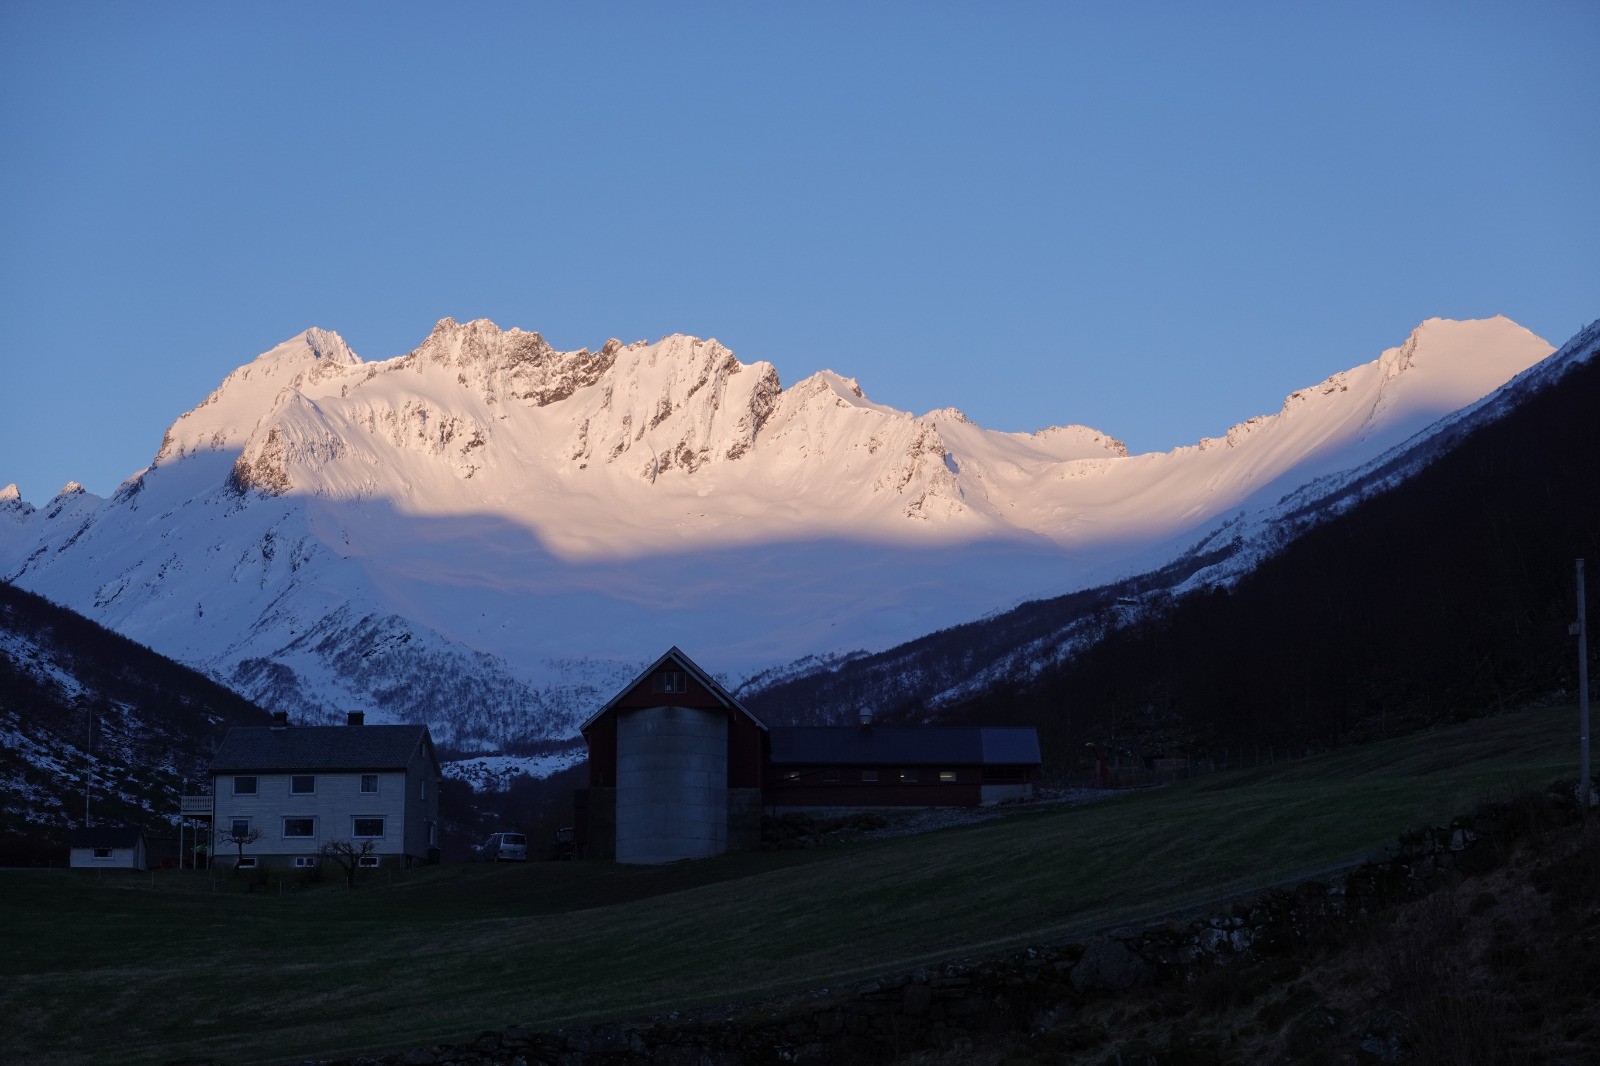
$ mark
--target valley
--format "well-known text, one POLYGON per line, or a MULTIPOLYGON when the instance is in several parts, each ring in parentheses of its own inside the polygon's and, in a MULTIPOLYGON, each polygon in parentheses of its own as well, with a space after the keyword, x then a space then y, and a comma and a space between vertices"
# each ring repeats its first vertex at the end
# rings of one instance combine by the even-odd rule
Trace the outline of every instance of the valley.
MULTIPOLYGON (((479 1032, 619 1020, 853 986, 943 960, 1000 958, 1025 945, 1048 945, 1178 912, 1210 913, 1235 896, 1387 851, 1407 829, 1444 824, 1491 801, 1515 799, 1571 774, 1573 707, 1506 715, 1267 767, 1209 775, 1080 807, 1025 809, 998 821, 905 837, 651 867, 533 862, 526 867, 444 866, 377 876, 350 892, 330 882, 249 892, 225 871, 86 877, 44 871, 0 873, 0 898, 12 930, 0 952, 0 1009, 9 1019, 8 1052, 39 1064, 223 1059, 239 1063, 296 1061, 473 1039, 479 1032)), ((1103 1027, 1102 1057, 1150 1028, 1129 1014, 1085 1006, 1083 1018, 1103 1027)), ((1294 993, 1285 979, 1249 1009, 1252 1025, 1286 1027, 1310 1001, 1288 1011, 1265 1010, 1294 993)), ((1347 1017, 1339 1039, 1357 1041, 1366 1018, 1347 1017)), ((1518 1039, 1567 1040, 1562 1031, 1535 1027, 1518 1039)))

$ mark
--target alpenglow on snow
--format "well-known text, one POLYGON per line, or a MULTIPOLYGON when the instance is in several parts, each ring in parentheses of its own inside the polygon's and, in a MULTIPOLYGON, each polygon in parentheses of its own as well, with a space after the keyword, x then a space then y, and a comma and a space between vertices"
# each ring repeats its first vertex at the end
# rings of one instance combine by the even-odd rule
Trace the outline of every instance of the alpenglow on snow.
POLYGON ((510 738, 563 737, 661 647, 681 644, 735 683, 746 674, 815 653, 882 647, 1004 607, 1158 566, 1232 519, 1324 476, 1365 463, 1548 356, 1551 346, 1510 321, 1498 318, 1467 322, 1428 320, 1395 349, 1287 397, 1281 409, 1174 452, 1131 455, 1111 435, 1078 425, 1017 434, 983 430, 952 408, 915 416, 872 402, 852 379, 824 370, 784 390, 771 364, 741 362, 717 341, 681 337, 558 353, 536 333, 444 318, 412 353, 366 363, 336 333, 312 328, 233 371, 205 401, 173 422, 150 465, 104 501, 73 487, 38 508, 0 492, 0 574, 213 676, 264 705, 316 721, 363 709, 372 721, 427 721, 443 743, 492 746, 510 738))

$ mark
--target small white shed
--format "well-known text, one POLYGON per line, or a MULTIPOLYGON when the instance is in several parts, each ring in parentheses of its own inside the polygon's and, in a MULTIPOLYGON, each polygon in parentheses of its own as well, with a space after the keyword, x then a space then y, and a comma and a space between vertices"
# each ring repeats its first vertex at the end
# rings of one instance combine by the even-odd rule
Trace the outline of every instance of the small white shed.
POLYGON ((139 829, 122 827, 95 827, 75 830, 70 843, 70 867, 80 869, 119 869, 148 870, 147 848, 143 832, 139 829))

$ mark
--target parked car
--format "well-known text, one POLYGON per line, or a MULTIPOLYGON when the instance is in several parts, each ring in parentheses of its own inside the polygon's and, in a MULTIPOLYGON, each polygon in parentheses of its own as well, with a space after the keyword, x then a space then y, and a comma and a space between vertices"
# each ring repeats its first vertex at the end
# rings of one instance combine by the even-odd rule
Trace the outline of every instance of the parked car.
POLYGON ((511 861, 524 862, 527 858, 527 842, 525 834, 512 832, 498 832, 491 835, 485 842, 474 849, 482 861, 491 862, 511 861))
POLYGON ((561 827, 555 831, 548 858, 553 861, 572 860, 575 855, 575 831, 573 827, 561 827))

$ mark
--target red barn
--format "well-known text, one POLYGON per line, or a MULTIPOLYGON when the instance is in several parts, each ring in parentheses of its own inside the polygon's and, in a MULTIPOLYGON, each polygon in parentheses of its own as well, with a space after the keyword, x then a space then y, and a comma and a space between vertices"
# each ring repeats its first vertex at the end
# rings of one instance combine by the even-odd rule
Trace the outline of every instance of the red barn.
POLYGON ((873 726, 768 728, 675 646, 634 679, 580 728, 588 748, 588 786, 575 796, 575 842, 581 857, 636 863, 661 863, 760 847, 762 814, 801 809, 863 809, 898 806, 974 806, 1030 797, 1040 774, 1040 748, 1033 727, 915 727, 873 726))
POLYGON ((589 786, 577 800, 577 843, 585 857, 637 863, 658 863, 759 847, 767 728, 677 647, 671 648, 580 727, 589 749, 589 786))

